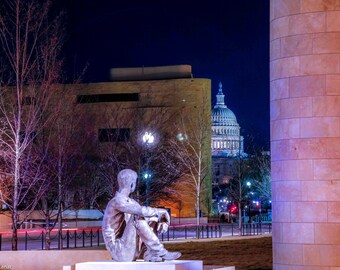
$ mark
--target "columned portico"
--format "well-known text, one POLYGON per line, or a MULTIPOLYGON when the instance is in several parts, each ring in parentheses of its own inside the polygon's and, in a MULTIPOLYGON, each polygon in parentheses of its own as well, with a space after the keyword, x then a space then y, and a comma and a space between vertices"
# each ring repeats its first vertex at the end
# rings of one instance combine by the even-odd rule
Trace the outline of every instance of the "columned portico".
POLYGON ((271 127, 272 187, 273 217, 273 247, 274 269, 279 270, 326 270, 340 269, 340 0, 271 0, 270 32, 271 127))

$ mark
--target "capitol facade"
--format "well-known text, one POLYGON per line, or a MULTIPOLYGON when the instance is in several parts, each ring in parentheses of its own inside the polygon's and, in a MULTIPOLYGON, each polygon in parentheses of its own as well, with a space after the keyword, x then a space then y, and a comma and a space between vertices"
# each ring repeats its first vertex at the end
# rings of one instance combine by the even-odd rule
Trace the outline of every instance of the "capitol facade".
POLYGON ((219 90, 216 96, 217 101, 213 109, 211 114, 212 136, 212 157, 235 157, 244 155, 243 137, 240 133, 240 127, 238 123, 235 114, 225 105, 224 96, 222 88, 222 84, 220 81, 219 86, 219 90))

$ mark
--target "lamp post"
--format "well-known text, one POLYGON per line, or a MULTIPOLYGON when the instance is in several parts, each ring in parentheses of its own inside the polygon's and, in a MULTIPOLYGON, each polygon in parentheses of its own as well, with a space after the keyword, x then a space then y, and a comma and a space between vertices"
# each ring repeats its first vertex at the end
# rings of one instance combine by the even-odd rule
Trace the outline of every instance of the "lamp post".
POLYGON ((250 194, 251 182, 248 181, 246 184, 248 188, 248 203, 249 201, 248 206, 248 219, 249 217, 248 222, 249 223, 251 223, 251 208, 250 210, 251 205, 250 194))
POLYGON ((144 144, 146 148, 145 153, 146 161, 145 168, 145 172, 143 173, 143 177, 146 183, 146 200, 145 202, 146 206, 149 206, 150 202, 150 183, 152 175, 151 174, 149 171, 149 148, 154 144, 155 140, 155 139, 154 135, 150 132, 147 132, 147 131, 143 134, 142 138, 143 144, 144 144))

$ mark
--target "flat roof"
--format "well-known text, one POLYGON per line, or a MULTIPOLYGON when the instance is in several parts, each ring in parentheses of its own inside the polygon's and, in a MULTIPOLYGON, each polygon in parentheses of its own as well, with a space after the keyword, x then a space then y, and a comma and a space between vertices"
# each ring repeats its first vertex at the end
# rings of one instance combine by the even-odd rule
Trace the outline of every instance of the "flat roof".
POLYGON ((112 81, 127 81, 150 80, 155 80, 185 78, 192 78, 192 70, 191 65, 172 65, 170 66, 166 66, 144 67, 118 68, 114 68, 110 69, 110 76, 112 81))

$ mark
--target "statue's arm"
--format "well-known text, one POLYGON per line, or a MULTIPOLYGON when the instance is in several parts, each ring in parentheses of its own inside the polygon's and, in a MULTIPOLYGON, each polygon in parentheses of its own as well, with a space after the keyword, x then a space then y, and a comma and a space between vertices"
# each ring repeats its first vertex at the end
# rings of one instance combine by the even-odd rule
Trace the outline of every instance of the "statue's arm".
POLYGON ((120 211, 126 213, 140 216, 145 217, 158 217, 159 214, 157 209, 155 208, 150 207, 142 206, 137 202, 134 200, 130 198, 119 198, 116 202, 115 207, 120 211))

